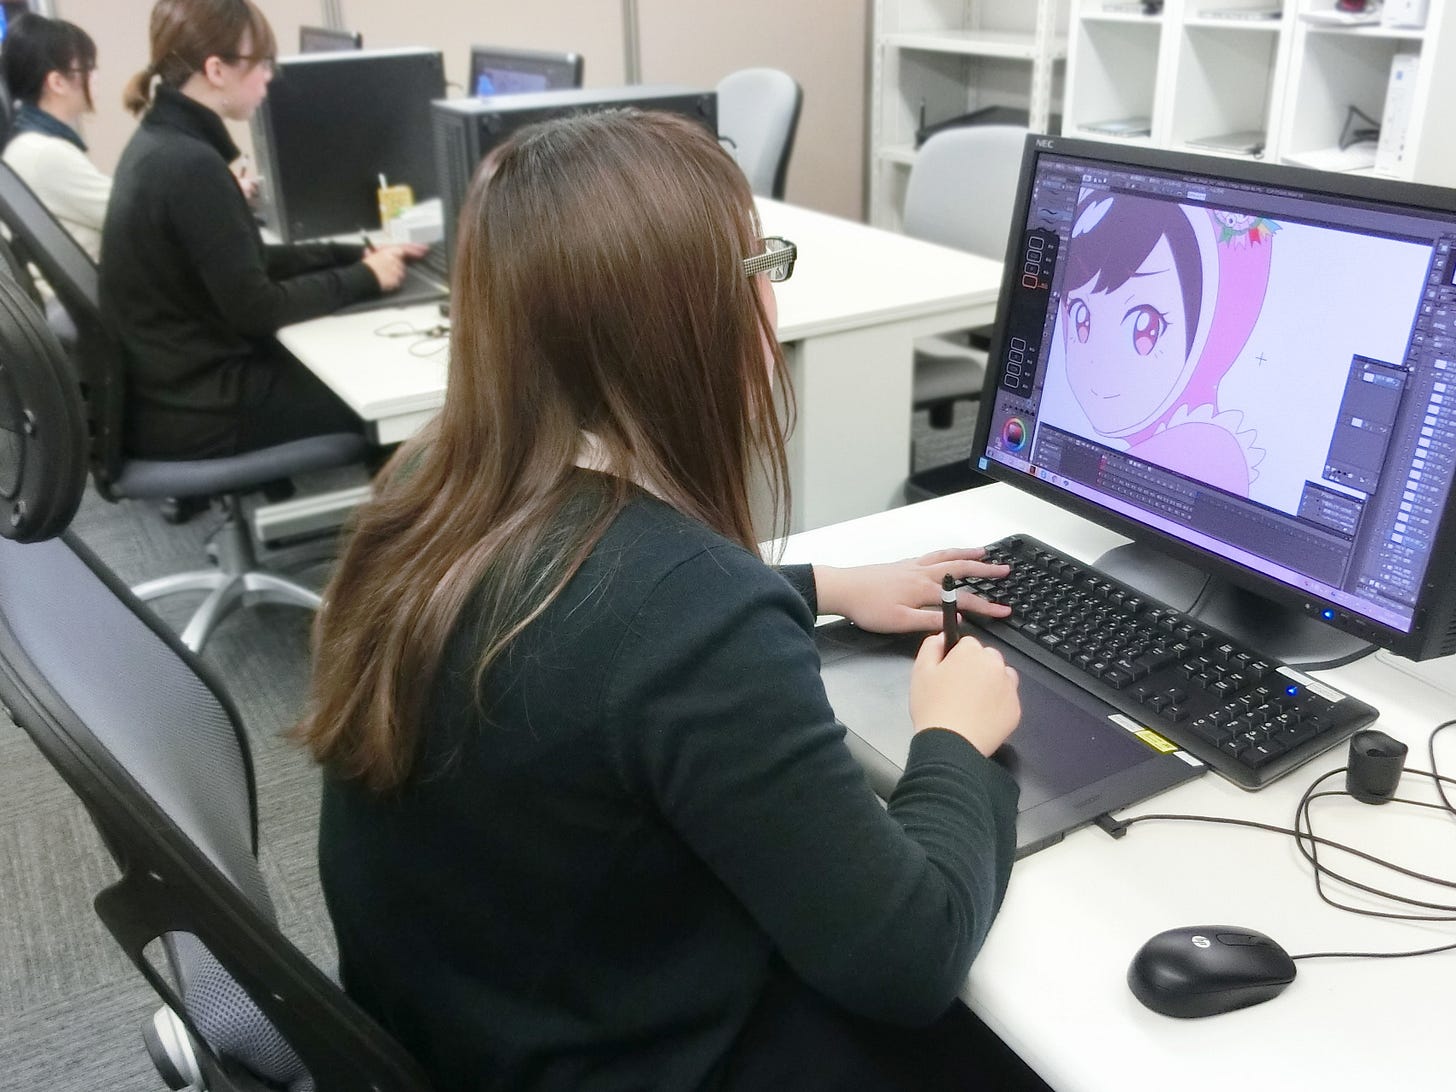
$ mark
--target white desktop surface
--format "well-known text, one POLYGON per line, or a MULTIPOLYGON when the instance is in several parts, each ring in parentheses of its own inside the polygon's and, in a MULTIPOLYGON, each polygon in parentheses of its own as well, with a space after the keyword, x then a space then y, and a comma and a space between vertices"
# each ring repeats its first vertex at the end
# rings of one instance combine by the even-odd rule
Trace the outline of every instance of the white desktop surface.
MULTIPOLYGON (((1001 263, 760 197, 757 202, 765 235, 783 235, 798 244, 799 255, 793 279, 776 287, 779 313, 778 334, 785 347, 798 408, 797 426, 789 441, 790 479, 798 528, 814 527, 882 510, 896 502, 908 472, 914 338, 991 321, 1000 287, 1001 263)), ((443 402, 447 354, 445 338, 428 343, 378 336, 387 325, 424 330, 441 321, 433 304, 327 317, 283 328, 278 339, 373 427, 382 444, 406 439, 426 423, 443 402)))
MULTIPOLYGON (((1450 1042, 1452 1013, 1456 1013, 1456 952, 1407 960, 1302 960, 1295 980, 1282 995, 1262 1005, 1203 1019, 1175 1020, 1144 1009, 1124 981, 1129 962, 1144 940, 1169 927, 1228 924, 1264 931, 1293 954, 1318 951, 1400 951, 1456 942, 1456 925, 1383 922, 1336 910, 1319 900, 1308 865, 1289 837, 1191 822, 1135 825, 1120 841, 1091 826, 1016 864, 1004 905, 962 993, 970 1007, 1058 1092, 1224 1092, 1228 1090, 1445 1089, 1456 1087, 1456 1054, 1450 1042)), ((1008 486, 998 484, 789 537, 782 561, 853 564, 911 556, 944 546, 980 544, 1014 532, 1028 533, 1088 561, 1123 538, 1008 486)), ((1447 815, 1391 804, 1375 808, 1343 797, 1317 805, 1315 832, 1394 859, 1417 870, 1456 880, 1456 821, 1447 815)), ((1317 676, 1380 708, 1378 728, 1409 744, 1408 768, 1428 769, 1427 742, 1434 725, 1456 716, 1456 700, 1373 657, 1317 676)), ((1345 765, 1345 743, 1273 785, 1249 794, 1211 773, 1119 814, 1194 813, 1243 818, 1291 826, 1298 798, 1317 774, 1345 765)), ((1456 892, 1425 887, 1332 856, 1329 862, 1373 883, 1450 905, 1456 892)), ((1444 774, 1456 774, 1455 728, 1437 746, 1444 774)), ((1428 780, 1404 777, 1401 794, 1433 800, 1428 780)), ((1343 789, 1343 775, 1326 786, 1343 789)))

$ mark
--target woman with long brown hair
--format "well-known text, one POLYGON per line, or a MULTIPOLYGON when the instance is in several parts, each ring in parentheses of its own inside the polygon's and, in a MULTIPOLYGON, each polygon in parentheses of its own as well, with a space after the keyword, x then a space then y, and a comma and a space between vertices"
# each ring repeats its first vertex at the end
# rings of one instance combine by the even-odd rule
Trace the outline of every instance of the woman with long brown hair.
POLYGON ((150 64, 127 84, 125 105, 142 120, 119 160, 102 236, 100 295, 102 309, 117 332, 126 358, 127 399, 122 442, 131 455, 176 459, 231 455, 313 435, 362 429, 359 419, 273 338, 278 329, 399 287, 406 259, 423 255, 423 247, 383 247, 366 255, 359 245, 321 244, 265 246, 230 164, 240 156, 224 122, 248 120, 266 96, 277 50, 272 28, 253 0, 157 0, 150 19, 150 64))
MULTIPOLYGON (((447 402, 432 426, 398 452, 360 514, 317 621, 312 699, 298 735, 326 769, 319 857, 346 989, 412 1050, 442 1088, 931 1087, 965 1077, 918 1032, 950 1006, 1002 898, 1013 854, 1016 786, 988 757, 1018 721, 1017 679, 997 653, 967 638, 946 655, 940 635, 926 639, 913 671, 911 713, 917 731, 904 777, 887 810, 874 797, 824 696, 812 632, 816 610, 884 630, 934 630, 941 575, 1001 574, 969 549, 865 569, 770 568, 760 559, 750 509, 751 480, 784 481, 785 452, 772 384, 783 372, 771 282, 792 272, 792 245, 760 238, 747 181, 711 136, 681 117, 626 111, 564 119, 523 130, 490 156, 461 211, 447 402)), ((999 611, 965 593, 963 610, 999 611)))

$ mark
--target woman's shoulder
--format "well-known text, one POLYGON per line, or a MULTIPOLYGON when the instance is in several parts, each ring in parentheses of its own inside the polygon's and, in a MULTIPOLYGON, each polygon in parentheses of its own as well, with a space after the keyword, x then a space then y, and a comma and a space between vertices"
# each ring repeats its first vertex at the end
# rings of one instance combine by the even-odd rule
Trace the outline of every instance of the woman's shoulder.
POLYGON ((634 565, 662 574, 686 563, 710 559, 714 567, 740 576, 772 573, 756 554, 653 496, 643 493, 631 499, 604 534, 597 552, 612 559, 613 563, 634 565))
POLYGON ((196 172, 228 172, 227 162, 215 147, 194 134, 167 125, 148 125, 144 122, 136 131, 125 149, 117 169, 117 175, 136 170, 160 171, 183 185, 196 182, 196 172))
POLYGON ((811 624, 803 598, 761 556, 654 498, 644 495, 628 503, 596 545, 574 584, 586 604, 607 605, 615 616, 653 615, 695 609, 694 604, 711 603, 717 617, 746 617, 764 610, 775 616, 785 612, 799 622, 811 624))
POLYGON ((6 144, 3 155, 5 162, 22 174, 28 165, 52 170, 78 161, 89 163, 84 153, 72 143, 60 137, 40 132, 27 131, 15 134, 6 144))

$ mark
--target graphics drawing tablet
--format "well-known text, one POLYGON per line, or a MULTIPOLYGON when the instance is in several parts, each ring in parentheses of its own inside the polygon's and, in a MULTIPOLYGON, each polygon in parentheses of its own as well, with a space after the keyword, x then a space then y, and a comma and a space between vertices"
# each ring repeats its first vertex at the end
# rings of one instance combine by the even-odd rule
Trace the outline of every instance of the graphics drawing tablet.
MULTIPOLYGON (((1049 670, 978 629, 976 639, 999 648, 1020 676, 1021 724, 996 759, 1008 768, 1020 785, 1017 830, 1017 857, 1025 856, 1060 840, 1068 831, 1200 775, 1206 770, 1200 761, 1049 670)), ((848 729, 847 742, 878 793, 886 799, 903 770, 913 733, 909 715, 908 696, 911 666, 923 635, 882 635, 869 633, 846 622, 822 626, 816 631, 826 692, 838 718, 848 729)))

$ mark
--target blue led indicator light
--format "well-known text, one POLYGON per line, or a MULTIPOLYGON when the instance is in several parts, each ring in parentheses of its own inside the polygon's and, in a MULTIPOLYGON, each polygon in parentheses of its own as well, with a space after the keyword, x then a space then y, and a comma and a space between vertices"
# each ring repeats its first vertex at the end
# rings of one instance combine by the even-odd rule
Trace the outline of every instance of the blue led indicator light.
POLYGON ((1327 608, 1321 612, 1321 616, 1326 620, 1333 620, 1336 612, 1331 609, 1327 608))
POLYGON ((1295 685, 1286 686, 1286 693, 1291 696, 1296 696, 1299 692, 1299 687, 1295 685))

